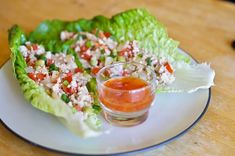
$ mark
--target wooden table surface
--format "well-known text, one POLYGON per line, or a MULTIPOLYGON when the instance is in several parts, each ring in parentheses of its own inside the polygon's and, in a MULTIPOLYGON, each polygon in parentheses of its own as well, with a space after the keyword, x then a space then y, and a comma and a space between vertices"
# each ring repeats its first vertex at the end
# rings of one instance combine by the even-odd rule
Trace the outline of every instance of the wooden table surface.
MULTIPOLYGON (((199 0, 195 1, 183 0, 159 1, 161 0, 108 0, 99 1, 91 0, 5 0, 1 0, 0 3, 0 66, 9 58, 10 52, 8 47, 7 34, 7 30, 14 24, 18 24, 28 32, 32 30, 44 19, 52 19, 56 18, 66 20, 74 20, 82 17, 86 18, 90 18, 98 14, 109 16, 130 8, 142 7, 146 8, 162 22, 166 25, 170 36, 176 40, 180 41, 180 47, 187 51, 194 57, 201 62, 209 62, 216 73, 215 82, 216 86, 212 88, 212 99, 208 111, 199 123, 191 130, 187 134, 168 144, 156 149, 141 153, 137 153, 137 155, 152 155, 156 156, 165 155, 163 156, 180 155, 229 156, 235 155, 235 50, 231 46, 232 40, 235 40, 235 5, 229 2, 214 0, 199 0)), ((60 154, 37 147, 22 140, 16 136, 0 124, 0 156, 11 155, 60 155, 60 154)))

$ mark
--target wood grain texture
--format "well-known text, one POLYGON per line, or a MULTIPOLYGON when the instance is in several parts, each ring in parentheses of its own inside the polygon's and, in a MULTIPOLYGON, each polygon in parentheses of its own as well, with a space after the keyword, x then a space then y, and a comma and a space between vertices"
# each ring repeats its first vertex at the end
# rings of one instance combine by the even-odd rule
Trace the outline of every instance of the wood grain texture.
MULTIPOLYGON (((175 141, 156 149, 134 155, 159 156, 203 155, 206 156, 230 156, 235 155, 235 51, 230 45, 235 38, 235 5, 227 2, 214 0, 200 0, 196 1, 180 0, 163 1, 159 0, 137 0, 133 1, 129 0, 105 0, 101 1, 89 0, 42 0, 38 1, 34 0, 1 0, 0 3, 0 66, 9 58, 10 52, 8 47, 7 34, 7 30, 14 24, 19 24, 27 32, 33 30, 43 19, 52 19, 56 18, 66 20, 74 20, 80 18, 91 18, 98 14, 109 16, 131 8, 142 7, 146 8, 162 22, 166 25, 170 36, 176 40, 180 41, 180 47, 187 51, 200 62, 209 62, 216 73, 215 82, 216 86, 212 88, 212 98, 208 111, 199 123, 185 135, 175 141)), ((55 155, 63 155, 40 148, 26 142, 17 137, 0 124, 0 155, 20 155, 29 156, 46 155, 50 156, 55 155)))

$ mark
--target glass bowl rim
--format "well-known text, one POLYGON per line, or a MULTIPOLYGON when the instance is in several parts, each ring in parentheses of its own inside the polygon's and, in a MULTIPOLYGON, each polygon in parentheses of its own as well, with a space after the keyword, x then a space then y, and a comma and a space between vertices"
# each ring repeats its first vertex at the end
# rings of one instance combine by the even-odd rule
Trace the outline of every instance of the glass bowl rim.
POLYGON ((127 62, 119 62, 115 63, 105 66, 99 70, 100 71, 96 74, 97 90, 100 84, 101 86, 102 87, 112 91, 123 92, 137 92, 145 90, 152 87, 155 89, 156 87, 155 88, 156 75, 154 71, 149 67, 149 68, 153 77, 148 85, 145 86, 137 89, 128 90, 122 89, 116 89, 105 86, 104 83, 101 83, 99 77, 99 76, 104 70, 113 66, 120 65, 128 64, 132 64, 141 65, 145 67, 148 67, 148 66, 141 63, 139 63, 134 61, 131 61, 127 62))

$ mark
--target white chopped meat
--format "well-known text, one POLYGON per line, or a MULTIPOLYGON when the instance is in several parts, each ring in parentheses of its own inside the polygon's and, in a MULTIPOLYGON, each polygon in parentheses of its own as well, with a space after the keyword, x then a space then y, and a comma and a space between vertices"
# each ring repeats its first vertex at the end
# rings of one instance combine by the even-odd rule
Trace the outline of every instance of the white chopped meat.
POLYGON ((52 55, 53 54, 49 51, 48 51, 45 56, 47 59, 51 59, 52 55))
POLYGON ((35 50, 37 55, 40 55, 45 53, 45 50, 43 46, 40 45, 36 47, 38 48, 35 50))
POLYGON ((27 66, 26 69, 25 69, 27 73, 33 73, 34 72, 34 68, 31 66, 27 66))
MULTIPOLYGON (((42 45, 34 44, 30 42, 26 42, 25 45, 20 46, 19 50, 24 57, 27 64, 26 71, 29 77, 39 85, 45 88, 53 98, 58 98, 63 100, 66 104, 79 112, 81 112, 83 107, 91 107, 94 101, 87 88, 87 84, 96 73, 104 66, 120 61, 133 61, 150 66, 156 72, 156 83, 159 85, 166 85, 171 83, 175 80, 172 67, 165 58, 161 58, 140 48, 137 41, 128 41, 120 43, 120 44, 110 36, 110 33, 96 30, 92 33, 86 32, 78 32, 78 33, 63 31, 60 34, 61 41, 72 40, 75 42, 70 47, 76 52, 71 55, 66 53, 66 51, 53 53, 54 52, 46 51, 42 45), (83 68, 81 69, 76 65, 80 61, 83 68), (74 54, 76 54, 79 60, 75 60, 74 54), (86 73, 91 70, 91 75, 86 73)), ((110 69, 112 74, 120 75, 120 72, 124 72, 118 66, 117 67, 110 69)), ((85 119, 87 114, 86 113, 80 113, 85 119)), ((137 69, 128 69, 132 71, 137 69)), ((136 70, 144 70, 139 68, 136 70)), ((128 33, 129 36, 133 34, 128 33)))
POLYGON ((53 85, 52 87, 53 93, 54 91, 57 95, 60 91, 60 85, 57 83, 53 85))
POLYGON ((78 86, 76 81, 74 79, 73 82, 72 80, 70 84, 71 88, 76 88, 78 86))
POLYGON ((23 57, 27 57, 28 55, 28 51, 27 47, 23 45, 24 46, 20 46, 19 49, 19 50, 23 56, 23 57))
POLYGON ((62 31, 60 35, 60 39, 63 41, 67 40, 71 38, 73 38, 74 34, 73 32, 63 31, 62 31))
POLYGON ((106 38, 106 43, 108 47, 108 48, 112 49, 116 48, 117 44, 117 42, 109 38, 107 40, 106 38))

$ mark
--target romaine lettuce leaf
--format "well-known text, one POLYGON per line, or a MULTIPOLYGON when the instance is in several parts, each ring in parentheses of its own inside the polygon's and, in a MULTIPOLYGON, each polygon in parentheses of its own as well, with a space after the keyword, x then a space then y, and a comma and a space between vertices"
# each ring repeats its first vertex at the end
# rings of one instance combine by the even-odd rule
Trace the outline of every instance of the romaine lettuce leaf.
POLYGON ((25 68, 27 66, 25 61, 19 50, 19 46, 26 41, 26 37, 22 30, 18 26, 14 25, 9 31, 9 43, 11 51, 11 58, 13 66, 13 71, 15 75, 19 82, 24 94, 25 98, 30 101, 33 106, 45 112, 50 113, 60 118, 67 127, 76 134, 82 137, 87 137, 96 136, 100 134, 99 130, 100 122, 97 117, 95 113, 91 111, 86 113, 88 113, 88 117, 85 121, 79 112, 73 113, 72 109, 67 105, 60 99, 55 99, 49 96, 43 88, 38 85, 32 80, 28 77, 25 68))
POLYGON ((33 42, 41 43, 45 46, 47 50, 58 51, 64 51, 63 44, 60 40, 59 36, 61 31, 65 30, 73 32, 86 31, 90 31, 96 28, 101 30, 110 32, 118 42, 123 42, 132 40, 136 40, 140 42, 140 47, 144 49, 148 52, 154 53, 158 56, 167 58, 171 62, 180 60, 184 60, 185 62, 189 62, 189 58, 176 51, 179 43, 168 37, 166 29, 160 22, 145 9, 132 9, 116 15, 109 19, 103 16, 97 16, 90 20, 81 19, 76 21, 67 22, 58 20, 47 20, 41 23, 29 36, 29 40, 33 42))

